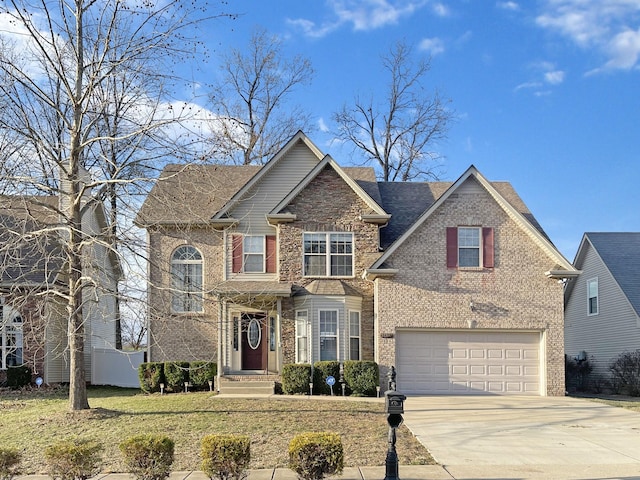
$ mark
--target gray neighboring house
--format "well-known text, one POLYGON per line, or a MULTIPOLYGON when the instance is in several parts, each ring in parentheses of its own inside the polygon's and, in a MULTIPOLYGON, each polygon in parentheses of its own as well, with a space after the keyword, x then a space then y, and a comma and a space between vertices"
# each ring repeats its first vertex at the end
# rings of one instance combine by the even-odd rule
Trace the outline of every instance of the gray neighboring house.
POLYGON ((568 283, 565 293, 565 353, 570 357, 576 359, 587 357, 594 365, 593 375, 608 376, 610 363, 620 354, 626 351, 633 351, 640 348, 640 232, 603 232, 584 234, 574 261, 574 266, 583 272, 578 278, 568 283))

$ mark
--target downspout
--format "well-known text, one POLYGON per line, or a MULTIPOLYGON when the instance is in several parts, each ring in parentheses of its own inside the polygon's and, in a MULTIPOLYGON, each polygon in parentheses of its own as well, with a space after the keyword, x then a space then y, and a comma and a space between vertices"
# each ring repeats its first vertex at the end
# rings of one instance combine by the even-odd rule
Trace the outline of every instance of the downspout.
POLYGON ((221 296, 218 292, 217 296, 218 308, 218 314, 217 357, 217 372, 216 385, 217 393, 220 394, 220 385, 222 365, 222 339, 223 317, 223 308, 221 296))

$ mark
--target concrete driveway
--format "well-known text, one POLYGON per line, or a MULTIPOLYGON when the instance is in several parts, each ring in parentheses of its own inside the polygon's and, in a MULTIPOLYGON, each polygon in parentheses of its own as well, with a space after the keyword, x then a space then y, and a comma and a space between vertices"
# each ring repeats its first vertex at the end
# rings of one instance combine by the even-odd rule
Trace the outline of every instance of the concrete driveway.
POLYGON ((640 478, 640 414, 619 408, 608 406, 588 400, 567 397, 431 396, 427 397, 408 397, 405 403, 405 424, 453 478, 640 478))

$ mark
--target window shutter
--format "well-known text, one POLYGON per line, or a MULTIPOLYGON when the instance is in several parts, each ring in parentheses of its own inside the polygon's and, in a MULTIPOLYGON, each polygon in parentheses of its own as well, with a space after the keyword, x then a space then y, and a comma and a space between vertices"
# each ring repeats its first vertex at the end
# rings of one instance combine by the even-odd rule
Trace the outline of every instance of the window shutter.
POLYGON ((482 229, 483 243, 483 267, 488 268, 494 268, 494 229, 490 227, 485 227, 482 229))
POLYGON ((446 232, 446 236, 447 264, 447 268, 457 268, 458 260, 458 232, 457 227, 447 227, 446 232))
POLYGON ((277 269, 276 264, 276 257, 277 259, 276 250, 276 236, 268 235, 266 237, 266 273, 276 273, 277 269))
POLYGON ((232 273, 239 273, 242 271, 243 255, 243 235, 232 235, 232 273))

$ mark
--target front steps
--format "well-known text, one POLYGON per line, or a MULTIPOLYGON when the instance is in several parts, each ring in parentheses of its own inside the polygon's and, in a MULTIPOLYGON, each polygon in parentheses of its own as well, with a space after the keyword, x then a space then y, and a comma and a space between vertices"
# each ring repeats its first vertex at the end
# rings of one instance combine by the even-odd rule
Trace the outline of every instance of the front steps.
POLYGON ((230 395, 256 396, 271 395, 275 394, 275 383, 280 380, 278 375, 248 375, 242 374, 240 375, 225 375, 220 378, 219 389, 219 394, 230 395))

